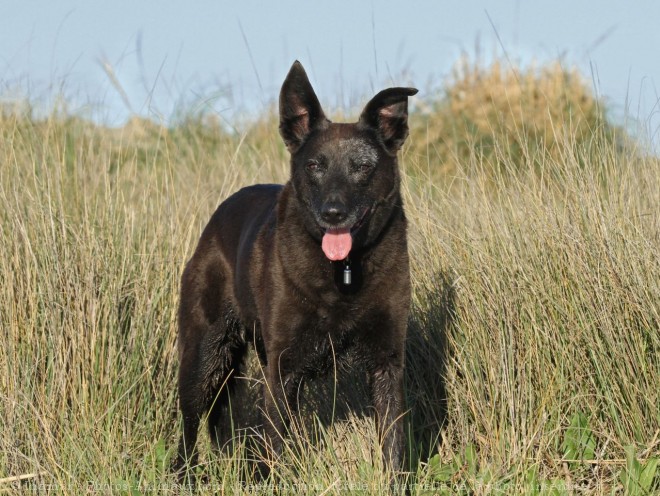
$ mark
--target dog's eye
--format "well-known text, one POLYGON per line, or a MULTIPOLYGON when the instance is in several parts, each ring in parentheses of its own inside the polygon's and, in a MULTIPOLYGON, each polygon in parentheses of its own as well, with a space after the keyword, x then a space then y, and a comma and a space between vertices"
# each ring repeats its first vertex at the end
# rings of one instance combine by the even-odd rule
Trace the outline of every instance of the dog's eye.
POLYGON ((373 164, 372 164, 368 162, 363 162, 358 164, 357 169, 359 172, 364 173, 368 172, 373 168, 373 164))

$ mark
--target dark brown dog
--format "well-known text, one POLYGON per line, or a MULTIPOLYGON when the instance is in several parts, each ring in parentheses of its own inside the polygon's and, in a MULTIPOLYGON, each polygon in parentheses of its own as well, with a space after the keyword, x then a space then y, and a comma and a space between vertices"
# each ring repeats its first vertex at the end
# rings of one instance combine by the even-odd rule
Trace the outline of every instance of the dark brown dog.
POLYGON ((326 118, 301 64, 294 62, 280 93, 280 133, 291 155, 291 180, 284 185, 257 185, 244 188, 224 201, 213 215, 183 273, 179 314, 179 397, 184 427, 175 467, 180 474, 188 464, 195 464, 194 448, 201 419, 208 411, 210 430, 226 402, 249 344, 254 342, 267 379, 263 394, 266 415, 266 435, 276 452, 280 452, 289 412, 296 410, 296 394, 303 379, 333 370, 333 362, 350 354, 363 362, 369 375, 372 398, 385 459, 394 470, 401 468, 405 441, 402 429, 404 348, 410 299, 410 287, 405 218, 401 196, 397 154, 408 134, 407 99, 418 91, 412 88, 392 88, 379 92, 365 107, 357 124, 332 123, 326 118))

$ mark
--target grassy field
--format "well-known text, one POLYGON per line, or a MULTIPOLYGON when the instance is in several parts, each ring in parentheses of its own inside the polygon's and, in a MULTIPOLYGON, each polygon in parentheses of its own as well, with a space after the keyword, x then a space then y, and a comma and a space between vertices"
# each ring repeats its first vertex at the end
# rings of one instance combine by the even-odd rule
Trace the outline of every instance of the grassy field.
MULTIPOLYGON (((402 479, 413 494, 660 494, 660 163, 607 125, 598 112, 575 128, 578 113, 556 114, 550 87, 524 87, 528 73, 504 77, 500 68, 486 86, 523 89, 498 98, 478 93, 472 106, 485 120, 495 104, 503 106, 485 125, 459 104, 483 78, 458 77, 435 103, 412 113, 413 132, 401 158, 410 234, 414 299, 409 331, 407 376, 409 473, 402 479), (519 110, 551 117, 533 123, 519 110)), ((122 129, 106 129, 62 113, 38 120, 28 112, 5 109, 0 114, 0 422, 0 492, 143 494, 177 489, 167 468, 180 432, 176 408, 176 315, 179 277, 205 223, 219 202, 238 187, 256 182, 286 181, 289 163, 272 115, 227 134, 210 119, 195 116, 167 129, 136 118, 122 129)), ((371 494, 387 486, 390 476, 381 467, 375 432, 362 396, 364 381, 359 371, 348 380, 326 381, 311 388, 304 422, 296 428, 281 460, 274 461, 269 486, 245 488, 252 454, 240 437, 218 454, 203 435, 199 470, 211 481, 200 493, 282 490, 313 494, 371 494)), ((235 399, 236 410, 257 411, 258 372, 245 382, 249 403, 235 399)), ((572 80, 559 78, 559 95, 576 95, 572 80)))

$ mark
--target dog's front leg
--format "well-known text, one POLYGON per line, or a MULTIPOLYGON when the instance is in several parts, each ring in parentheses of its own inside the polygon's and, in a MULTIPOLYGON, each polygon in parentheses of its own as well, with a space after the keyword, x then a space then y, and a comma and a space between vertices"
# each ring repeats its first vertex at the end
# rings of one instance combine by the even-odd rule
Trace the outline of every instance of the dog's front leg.
POLYGON ((268 363, 264 391, 265 411, 266 415, 265 424, 267 439, 276 457, 281 454, 284 440, 292 418, 297 413, 298 407, 297 395, 302 381, 302 375, 287 370, 277 363, 268 363))
POLYGON ((383 460, 385 465, 396 471, 401 470, 403 466, 404 443, 403 422, 403 408, 404 404, 403 383, 403 365, 397 364, 394 360, 370 369, 370 383, 376 418, 376 425, 383 452, 383 460))

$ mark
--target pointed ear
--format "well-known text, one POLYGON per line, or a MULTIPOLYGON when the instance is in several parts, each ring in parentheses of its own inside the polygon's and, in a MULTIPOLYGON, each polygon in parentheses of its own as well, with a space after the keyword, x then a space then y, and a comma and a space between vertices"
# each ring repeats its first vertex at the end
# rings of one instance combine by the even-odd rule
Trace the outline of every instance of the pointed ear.
POLYGON ((363 111, 359 121, 360 125, 371 127, 376 130, 387 150, 391 153, 395 153, 400 149, 408 135, 408 126, 407 122, 408 112, 408 97, 416 94, 418 90, 414 88, 395 87, 381 91, 368 102, 363 111))
POLYGON ((279 130, 285 144, 291 153, 295 152, 302 144, 308 135, 318 126, 326 121, 326 119, 317 97, 300 62, 295 60, 282 86, 279 99, 279 107, 280 121, 279 130))

